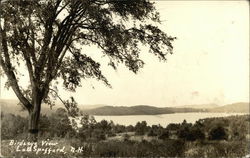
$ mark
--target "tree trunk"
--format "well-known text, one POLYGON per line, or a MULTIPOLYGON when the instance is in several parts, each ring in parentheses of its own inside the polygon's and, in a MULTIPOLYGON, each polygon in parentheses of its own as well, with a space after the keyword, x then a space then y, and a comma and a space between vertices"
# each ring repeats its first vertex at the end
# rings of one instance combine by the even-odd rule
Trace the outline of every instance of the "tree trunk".
POLYGON ((29 115, 29 133, 28 137, 29 141, 36 142, 38 137, 38 124, 39 120, 38 113, 34 111, 34 112, 32 111, 29 115))
POLYGON ((29 114, 29 133, 28 137, 29 141, 36 142, 38 138, 38 133, 39 129, 38 128, 40 115, 41 105, 41 101, 35 101, 34 103, 34 107, 32 111, 29 114))

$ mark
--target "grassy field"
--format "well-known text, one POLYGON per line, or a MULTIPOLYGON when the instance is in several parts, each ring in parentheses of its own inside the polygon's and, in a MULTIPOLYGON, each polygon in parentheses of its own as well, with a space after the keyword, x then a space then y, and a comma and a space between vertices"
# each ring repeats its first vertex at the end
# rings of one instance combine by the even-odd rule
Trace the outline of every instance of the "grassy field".
MULTIPOLYGON (((2 154, 7 157, 20 157, 35 158, 39 157, 46 158, 50 157, 54 158, 65 157, 97 157, 146 157, 158 156, 169 157, 212 157, 243 157, 249 154, 249 141, 215 141, 193 142, 184 142, 176 140, 158 141, 157 142, 155 138, 150 141, 145 140, 143 136, 137 136, 135 141, 135 139, 127 141, 123 141, 116 137, 116 139, 111 139, 94 143, 85 143, 78 140, 52 140, 59 144, 55 147, 60 149, 64 148, 65 153, 57 152, 53 152, 49 153, 41 152, 38 153, 34 152, 21 151, 17 151, 17 146, 10 146, 9 143, 11 141, 2 141, 2 154), (72 147, 76 148, 73 152, 72 147)), ((38 147, 44 148, 44 146, 40 145, 38 147)))

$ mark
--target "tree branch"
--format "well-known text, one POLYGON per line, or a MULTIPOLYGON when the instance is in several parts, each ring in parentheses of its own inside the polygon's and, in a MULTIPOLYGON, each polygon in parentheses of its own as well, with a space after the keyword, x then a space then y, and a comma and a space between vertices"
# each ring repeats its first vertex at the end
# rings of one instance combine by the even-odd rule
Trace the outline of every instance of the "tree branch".
POLYGON ((2 46, 2 50, 0 50, 3 53, 5 60, 4 62, 2 54, 1 52, 0 57, 0 63, 4 71, 7 76, 11 86, 14 92, 20 101, 26 108, 29 112, 31 111, 33 107, 31 103, 25 98, 21 91, 17 82, 17 79, 13 71, 12 65, 10 61, 10 58, 8 52, 6 37, 6 32, 1 27, 0 29, 0 45, 2 46))
POLYGON ((31 32, 31 37, 30 38, 32 42, 32 46, 30 46, 29 45, 27 41, 26 45, 28 46, 29 46, 29 47, 30 51, 29 51, 32 58, 33 63, 36 65, 37 64, 37 60, 35 54, 35 38, 34 27, 31 20, 31 16, 29 14, 29 24, 31 32))
MULTIPOLYGON (((63 10, 65 9, 70 2, 69 0, 65 5, 61 7, 61 9, 57 11, 56 16, 58 16, 62 11, 63 10)), ((60 0, 60 2, 59 5, 61 2, 60 0)), ((59 6, 58 5, 58 7, 59 7, 59 6)))
POLYGON ((61 102, 65 105, 67 104, 63 101, 63 100, 59 95, 57 91, 53 89, 49 88, 49 90, 54 92, 61 102))

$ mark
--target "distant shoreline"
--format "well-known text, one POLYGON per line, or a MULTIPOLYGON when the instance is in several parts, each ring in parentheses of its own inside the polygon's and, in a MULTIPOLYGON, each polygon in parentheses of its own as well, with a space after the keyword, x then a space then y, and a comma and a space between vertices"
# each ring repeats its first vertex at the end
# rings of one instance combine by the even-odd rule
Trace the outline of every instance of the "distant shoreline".
MULTIPOLYGON (((123 106, 112 106, 98 104, 100 105, 96 106, 98 105, 83 106, 79 105, 79 109, 85 114, 100 116, 117 116, 140 115, 160 115, 165 114, 188 113, 198 113, 196 112, 205 113, 210 113, 208 112, 215 113, 249 113, 249 103, 241 102, 237 102, 239 103, 227 104, 229 105, 220 106, 213 104, 192 105, 188 105, 176 107, 157 107, 148 105, 144 105, 130 106, 129 107, 123 106)), ((17 105, 19 101, 15 100, 4 100, 0 99, 0 103, 1 109, 2 112, 16 114, 24 116, 28 114, 26 111, 22 111, 20 105, 17 105)), ((49 106, 44 104, 42 107, 42 114, 50 115, 52 112, 56 111, 57 108, 62 108, 63 106, 59 104, 51 109, 50 108, 49 106)))

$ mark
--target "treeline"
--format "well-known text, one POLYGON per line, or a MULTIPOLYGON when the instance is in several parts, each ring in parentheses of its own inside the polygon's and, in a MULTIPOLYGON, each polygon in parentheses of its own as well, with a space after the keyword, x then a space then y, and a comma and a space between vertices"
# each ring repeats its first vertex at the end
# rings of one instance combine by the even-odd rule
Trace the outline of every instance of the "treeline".
MULTIPOLYGON (((165 127, 163 127, 160 125, 156 125, 148 126, 146 121, 139 122, 134 126, 131 125, 127 126, 115 124, 112 121, 110 122, 103 120, 99 122, 96 121, 93 116, 85 115, 81 117, 78 121, 69 118, 65 109, 60 108, 50 116, 42 115, 40 121, 40 128, 39 137, 42 138, 70 138, 74 137, 84 141, 95 141, 104 140, 109 137, 113 137, 120 133, 132 132, 136 135, 142 136, 145 135, 159 139, 181 139, 186 141, 205 140, 243 140, 247 137, 249 125, 249 119, 248 115, 242 116, 233 116, 225 118, 213 118, 201 119, 197 121, 193 124, 189 123, 185 120, 181 124, 176 124, 172 123, 165 127)), ((20 115, 6 114, 2 113, 2 128, 2 139, 22 139, 27 136, 28 126, 28 118, 19 116, 20 115)), ((128 139, 129 135, 124 138, 128 139)))

